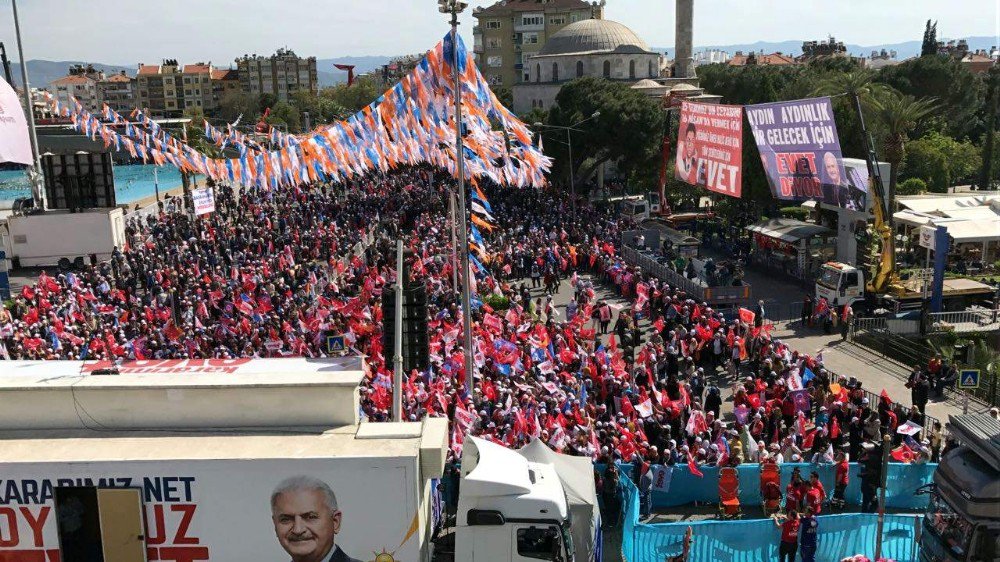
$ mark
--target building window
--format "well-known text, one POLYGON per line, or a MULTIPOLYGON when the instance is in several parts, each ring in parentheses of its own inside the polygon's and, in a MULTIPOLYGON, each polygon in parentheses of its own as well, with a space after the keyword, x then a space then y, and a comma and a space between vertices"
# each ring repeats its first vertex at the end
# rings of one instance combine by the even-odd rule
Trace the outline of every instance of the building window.
POLYGON ((636 74, 635 61, 630 59, 629 64, 629 77, 630 79, 634 79, 636 78, 636 74))
POLYGON ((559 80, 559 73, 558 64, 554 62, 553 61, 552 68, 552 81, 554 82, 559 80))
POLYGON ((498 38, 488 38, 487 43, 487 48, 491 50, 497 50, 502 48, 502 39, 498 38))
POLYGON ((571 14, 570 19, 571 22, 576 22, 581 20, 582 18, 581 14, 571 14))
POLYGON ((492 86, 497 86, 502 85, 502 77, 499 75, 489 75, 487 79, 489 84, 492 86))
POLYGON ((488 66, 494 68, 501 67, 503 63, 502 56, 489 56, 487 60, 488 66))
POLYGON ((610 78, 611 76, 611 62, 606 60, 603 64, 603 77, 606 78, 610 78))
POLYGON ((536 83, 540 82, 540 64, 536 64, 535 81, 536 83))
POLYGON ((498 20, 488 20, 485 25, 486 29, 501 29, 502 25, 501 26, 502 22, 498 20))
POLYGON ((521 24, 524 26, 539 26, 544 25, 544 15, 523 15, 522 17, 521 24))
POLYGON ((566 16, 554 16, 549 18, 549 25, 564 25, 566 22, 566 16))
POLYGON ((185 96, 190 96, 192 95, 192 91, 189 89, 185 90, 185 96))
POLYGON ((583 61, 577 61, 576 66, 576 77, 578 78, 583 77, 584 73, 584 65, 583 61))
POLYGON ((530 82, 530 73, 525 73, 523 79, 524 82, 530 82))
POLYGON ((522 37, 522 44, 538 44, 538 33, 524 33, 522 37))
POLYGON ((651 78, 655 77, 654 72, 654 68, 653 61, 649 61, 648 64, 648 76, 651 78))

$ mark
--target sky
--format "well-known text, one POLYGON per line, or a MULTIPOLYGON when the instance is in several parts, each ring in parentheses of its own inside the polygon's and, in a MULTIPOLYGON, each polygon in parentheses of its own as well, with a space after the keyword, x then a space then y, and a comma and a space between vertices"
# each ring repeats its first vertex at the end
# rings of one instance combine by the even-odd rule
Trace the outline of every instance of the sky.
MULTIPOLYGON (((77 60, 134 66, 139 62, 154 63, 168 57, 185 62, 209 61, 223 67, 244 53, 270 54, 285 45, 301 56, 324 58, 367 55, 396 55, 426 51, 448 31, 447 17, 438 12, 435 0, 173 0, 166 2, 142 0, 21 0, 18 5, 26 57, 30 59, 77 60)), ((926 19, 937 19, 939 37, 996 36, 1000 27, 1000 0, 695 0, 694 45, 718 45, 772 41, 822 39, 831 34, 843 42, 865 46, 921 39, 926 19)), ((674 3, 670 0, 607 0, 606 18, 624 23, 655 47, 674 46, 674 3)), ((0 41, 6 43, 9 58, 17 60, 10 0, 0 0, 0 41)), ((472 7, 491 5, 494 0, 470 0, 471 7, 461 16, 461 32, 471 45, 472 7)))

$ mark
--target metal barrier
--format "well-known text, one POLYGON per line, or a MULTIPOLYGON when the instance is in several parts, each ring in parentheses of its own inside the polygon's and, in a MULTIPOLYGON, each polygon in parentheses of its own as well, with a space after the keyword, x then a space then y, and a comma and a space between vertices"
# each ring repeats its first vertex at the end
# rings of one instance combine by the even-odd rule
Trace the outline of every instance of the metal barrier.
POLYGON ((980 332, 987 332, 1000 330, 1000 310, 980 309, 972 309, 963 311, 931 313, 928 321, 929 330, 936 332, 951 331, 957 333, 980 332))
POLYGON ((686 277, 667 265, 658 261, 652 256, 625 245, 622 249, 621 254, 626 263, 631 266, 638 267, 646 274, 651 275, 675 288, 683 291, 697 300, 712 304, 725 303, 735 304, 747 301, 751 298, 751 286, 747 284, 736 286, 725 286, 709 287, 686 277))

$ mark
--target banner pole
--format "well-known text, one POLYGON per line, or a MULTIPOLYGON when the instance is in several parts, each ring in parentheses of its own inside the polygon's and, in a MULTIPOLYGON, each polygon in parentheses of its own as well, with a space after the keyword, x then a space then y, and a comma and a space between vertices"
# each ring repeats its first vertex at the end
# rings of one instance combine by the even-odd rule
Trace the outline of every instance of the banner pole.
POLYGON ((404 278, 403 263, 403 243, 401 238, 397 240, 395 303, 395 316, 394 329, 395 333, 394 350, 393 397, 393 422, 402 422, 402 383, 403 359, 402 352, 403 300, 404 296, 403 289, 404 278))

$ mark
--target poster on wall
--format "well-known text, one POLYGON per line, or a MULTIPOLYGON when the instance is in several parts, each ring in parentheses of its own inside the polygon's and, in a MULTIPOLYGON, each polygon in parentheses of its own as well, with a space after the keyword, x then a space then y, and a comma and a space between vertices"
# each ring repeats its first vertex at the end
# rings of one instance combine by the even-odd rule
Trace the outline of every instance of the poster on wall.
POLYGON ((341 562, 397 561, 408 562, 420 560, 416 470, 403 459, 358 458, 221 460, 183 460, 163 462, 33 463, 5 465, 0 483, 0 560, 73 561, 69 548, 88 552, 102 549, 102 537, 114 536, 117 527, 141 529, 147 560, 184 562, 203 561, 335 560, 341 562), (135 490, 142 503, 134 517, 122 517, 119 509, 111 525, 100 501, 88 501, 85 493, 93 489, 135 490))
POLYGON ((681 104, 680 120, 675 168, 675 178, 689 184, 703 187, 712 192, 737 197, 741 197, 742 177, 742 137, 743 133, 742 106, 691 103, 686 101, 681 104))
POLYGON ((211 213, 215 211, 215 206, 214 193, 211 187, 206 187, 199 189, 195 189, 191 191, 196 216, 211 213))
POLYGON ((816 200, 828 205, 864 212, 868 191, 868 170, 853 168, 849 172, 845 169, 830 97, 817 98, 746 106, 746 113, 773 195, 781 200, 816 200))

